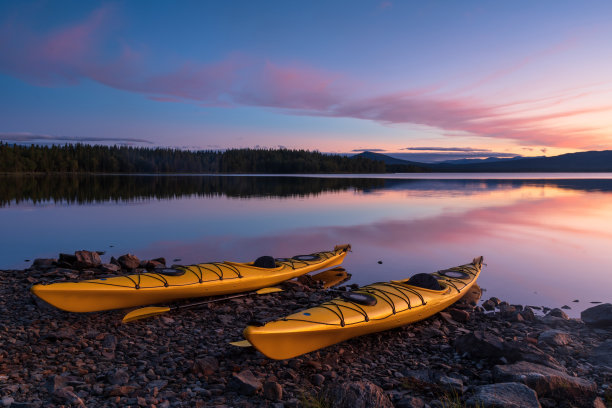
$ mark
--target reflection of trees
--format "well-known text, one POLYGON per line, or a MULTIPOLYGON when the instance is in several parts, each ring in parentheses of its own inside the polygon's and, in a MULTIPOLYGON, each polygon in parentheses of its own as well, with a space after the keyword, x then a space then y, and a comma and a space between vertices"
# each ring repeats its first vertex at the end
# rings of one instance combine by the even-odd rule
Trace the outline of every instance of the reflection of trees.
POLYGON ((68 174, 66 175, 10 175, 0 176, 0 206, 6 206, 14 202, 30 201, 35 203, 46 202, 88 203, 114 201, 133 201, 143 199, 170 199, 185 196, 223 196, 244 198, 257 197, 299 197, 317 195, 325 192, 342 191, 351 189, 364 190, 384 187, 384 179, 337 178, 230 176, 133 176, 68 174))
POLYGON ((186 196, 202 196, 206 197, 221 196, 244 198, 259 197, 302 197, 316 195, 326 192, 343 191, 353 189, 366 193, 382 189, 461 194, 468 194, 485 191, 516 189, 528 186, 551 187, 574 190, 612 192, 612 179, 587 180, 583 179, 565 180, 438 180, 359 178, 275 177, 277 176, 204 176, 106 175, 66 174, 64 175, 8 175, 0 176, 0 206, 9 205, 13 202, 31 201, 35 203, 46 202, 88 203, 114 201, 134 201, 144 199, 169 199, 186 196))

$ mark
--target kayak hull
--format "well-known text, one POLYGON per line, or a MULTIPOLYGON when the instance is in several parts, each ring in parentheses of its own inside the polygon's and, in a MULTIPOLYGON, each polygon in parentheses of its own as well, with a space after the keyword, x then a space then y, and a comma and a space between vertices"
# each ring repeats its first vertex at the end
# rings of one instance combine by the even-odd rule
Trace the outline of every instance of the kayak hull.
POLYGON ((425 319, 445 309, 460 299, 475 283, 481 269, 482 257, 478 257, 470 264, 445 271, 461 271, 468 276, 464 279, 448 278, 437 273, 433 274, 444 288, 440 291, 420 288, 406 284, 407 280, 377 283, 360 288, 356 293, 364 293, 376 298, 376 305, 368 306, 346 301, 340 297, 317 306, 268 323, 262 326, 248 326, 244 331, 244 336, 252 345, 269 358, 276 359, 288 359, 341 342, 354 337, 391 329, 425 319))
POLYGON ((351 246, 341 246, 333 250, 314 253, 310 260, 276 259, 277 268, 264 268, 256 267, 251 263, 218 262, 179 267, 182 274, 178 276, 170 276, 155 272, 74 282, 60 282, 49 284, 32 285, 31 292, 48 303, 60 309, 71 312, 91 312, 140 306, 198 297, 216 296, 251 291, 274 285, 307 273, 341 264, 351 246))

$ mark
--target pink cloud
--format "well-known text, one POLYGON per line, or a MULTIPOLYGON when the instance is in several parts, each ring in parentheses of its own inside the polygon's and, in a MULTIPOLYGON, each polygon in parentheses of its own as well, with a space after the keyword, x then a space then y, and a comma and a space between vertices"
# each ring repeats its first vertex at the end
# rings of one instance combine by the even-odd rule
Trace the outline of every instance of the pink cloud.
MULTIPOLYGON (((53 86, 89 79, 117 89, 145 94, 148 98, 158 101, 195 103, 204 106, 257 106, 281 109, 290 114, 354 118, 390 124, 415 124, 424 125, 463 135, 468 134, 485 137, 511 139, 520 143, 573 148, 588 148, 592 146, 609 144, 609 136, 593 126, 558 126, 555 121, 612 110, 612 106, 591 106, 583 109, 563 110, 545 114, 534 114, 538 109, 549 108, 592 93, 580 88, 547 98, 521 100, 508 103, 490 102, 457 93, 444 95, 439 89, 419 87, 408 91, 366 97, 357 95, 364 92, 366 86, 354 87, 343 75, 323 71, 300 64, 281 64, 236 53, 216 62, 204 63, 184 61, 168 72, 152 73, 144 55, 123 42, 114 41, 108 32, 117 11, 111 6, 102 6, 88 15, 84 20, 43 33, 37 32, 14 18, 6 20, 0 27, 0 71, 39 85, 53 86)), ((524 66, 533 58, 560 51, 567 45, 563 45, 525 59, 510 67, 483 78, 478 84, 488 82, 524 66)))

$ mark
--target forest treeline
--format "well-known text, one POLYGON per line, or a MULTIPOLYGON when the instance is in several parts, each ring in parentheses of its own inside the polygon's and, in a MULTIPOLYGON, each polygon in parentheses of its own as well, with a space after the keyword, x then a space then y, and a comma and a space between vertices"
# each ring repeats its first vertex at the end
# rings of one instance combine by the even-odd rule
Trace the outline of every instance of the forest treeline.
POLYGON ((212 197, 251 198, 255 197, 276 198, 289 198, 314 196, 327 192, 334 192, 354 190, 367 192, 383 188, 386 180, 377 178, 331 178, 271 176, 251 177, 157 175, 100 175, 67 173, 62 175, 52 174, 41 174, 37 175, 21 174, 0 175, 0 208, 29 201, 35 204, 49 202, 57 203, 80 204, 111 202, 129 202, 154 199, 174 199, 180 197, 212 197))
MULTIPOLYGON (((223 151, 189 151, 165 148, 153 148, 75 144, 43 146, 37 145, 12 145, 0 142, 0 173, 186 173, 273 173, 278 174, 299 173, 383 173, 388 170, 383 162, 364 158, 325 154, 315 151, 280 149, 234 149, 223 151)), ((417 171, 408 167, 402 171, 417 171)))

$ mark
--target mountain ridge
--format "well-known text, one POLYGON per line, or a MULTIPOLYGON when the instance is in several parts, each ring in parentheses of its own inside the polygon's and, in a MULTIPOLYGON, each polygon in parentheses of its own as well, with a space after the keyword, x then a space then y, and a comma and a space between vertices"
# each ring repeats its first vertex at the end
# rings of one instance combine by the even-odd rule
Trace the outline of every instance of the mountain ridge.
POLYGON ((612 150, 602 150, 571 153, 548 157, 524 157, 473 163, 425 163, 413 162, 395 158, 382 154, 367 151, 354 156, 358 156, 384 162, 388 166, 415 166, 433 172, 612 172, 612 150))

